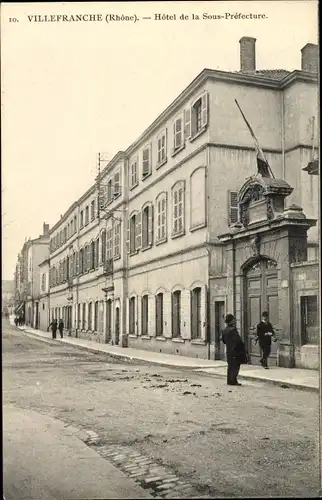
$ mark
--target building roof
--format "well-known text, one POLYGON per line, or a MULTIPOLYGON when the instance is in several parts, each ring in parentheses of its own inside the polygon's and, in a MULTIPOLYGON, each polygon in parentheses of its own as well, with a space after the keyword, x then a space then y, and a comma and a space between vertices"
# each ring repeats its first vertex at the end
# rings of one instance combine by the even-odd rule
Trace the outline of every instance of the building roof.
POLYGON ((255 76, 269 78, 276 81, 282 80, 282 79, 292 73, 290 71, 283 69, 268 69, 266 70, 262 70, 248 71, 246 72, 238 71, 234 73, 245 74, 247 74, 255 76))

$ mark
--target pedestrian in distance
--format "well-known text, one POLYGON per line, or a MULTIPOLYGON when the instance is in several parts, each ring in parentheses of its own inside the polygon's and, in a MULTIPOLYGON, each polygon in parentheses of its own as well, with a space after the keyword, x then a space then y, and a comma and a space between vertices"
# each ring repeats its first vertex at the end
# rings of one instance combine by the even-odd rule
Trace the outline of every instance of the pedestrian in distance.
POLYGON ((272 325, 269 320, 269 316, 267 311, 262 313, 262 317, 261 321, 257 325, 257 340, 259 344, 261 351, 261 357, 260 362, 263 368, 268 369, 268 358, 271 352, 271 347, 272 337, 275 342, 276 340, 275 332, 272 325))
POLYGON ((14 322, 16 326, 17 328, 19 323, 19 318, 16 316, 14 320, 14 322))
POLYGON ((57 327, 57 320, 55 319, 53 319, 48 328, 48 331, 51 326, 52 332, 52 338, 55 339, 56 339, 57 327))
POLYGON ((60 333, 61 338, 63 338, 64 323, 62 319, 59 320, 58 329, 60 333))
POLYGON ((237 330, 235 317, 231 314, 227 314, 225 319, 226 327, 223 332, 222 337, 222 342, 226 345, 227 369, 227 384, 229 385, 242 386, 237 380, 241 364, 246 364, 248 361, 248 357, 246 351, 245 345, 237 330))

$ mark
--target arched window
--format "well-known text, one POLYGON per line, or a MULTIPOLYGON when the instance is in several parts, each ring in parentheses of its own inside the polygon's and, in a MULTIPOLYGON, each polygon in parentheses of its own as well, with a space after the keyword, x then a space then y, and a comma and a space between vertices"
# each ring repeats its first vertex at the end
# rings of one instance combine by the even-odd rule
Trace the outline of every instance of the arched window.
POLYGON ((174 292, 173 292, 171 297, 172 321, 172 338, 176 338, 181 336, 181 292, 182 291, 178 290, 174 292))

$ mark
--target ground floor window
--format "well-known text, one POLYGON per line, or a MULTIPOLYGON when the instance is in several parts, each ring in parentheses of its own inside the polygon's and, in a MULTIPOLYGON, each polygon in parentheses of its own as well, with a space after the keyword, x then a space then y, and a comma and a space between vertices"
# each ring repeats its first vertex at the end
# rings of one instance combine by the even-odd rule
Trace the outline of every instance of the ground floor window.
POLYGON ((135 297, 131 297, 129 301, 129 334, 134 335, 135 333, 135 316, 136 318, 135 309, 135 297))
POLYGON ((84 303, 82 307, 82 329, 85 330, 86 328, 86 304, 84 303))
POLYGON ((92 304, 91 301, 88 305, 88 330, 92 330, 92 304))
POLYGON ((180 337, 181 335, 181 291, 179 290, 172 293, 172 298, 171 302, 172 308, 172 336, 173 338, 180 337))
POLYGON ((163 293, 160 293, 156 295, 156 336, 163 336, 163 293))
POLYGON ((78 304, 77 309, 77 328, 80 329, 81 327, 81 304, 78 304))
POLYGON ((98 327, 98 310, 99 302, 97 301, 95 302, 94 317, 94 331, 96 331, 97 333, 98 327))
POLYGON ((312 344, 317 345, 319 342, 319 326, 318 303, 318 299, 316 295, 310 296, 301 296, 301 341, 302 345, 307 344, 312 344))
POLYGON ((142 335, 147 335, 148 333, 148 295, 143 295, 141 301, 141 331, 142 335))

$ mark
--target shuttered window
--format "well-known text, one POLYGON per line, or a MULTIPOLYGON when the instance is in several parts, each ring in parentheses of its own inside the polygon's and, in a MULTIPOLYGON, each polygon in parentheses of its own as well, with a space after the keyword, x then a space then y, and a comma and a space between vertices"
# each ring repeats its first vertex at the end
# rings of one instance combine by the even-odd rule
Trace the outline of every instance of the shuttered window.
POLYGON ((148 295, 144 295, 141 299, 141 329, 142 335, 147 335, 148 333, 148 295))
POLYGON ((92 330, 92 304, 91 301, 88 305, 88 330, 92 330))
POLYGON ((172 232, 173 236, 179 235, 184 233, 185 223, 184 219, 185 213, 185 190, 184 183, 185 182, 181 181, 174 186, 172 190, 172 206, 173 210, 172 225, 172 232))
POLYGON ((160 293, 156 295, 156 336, 163 336, 163 293, 160 293))
POLYGON ((114 231, 114 258, 118 258, 121 257, 121 247, 120 243, 121 237, 121 223, 118 221, 115 222, 114 231))
POLYGON ((144 178, 150 174, 151 172, 151 146, 149 145, 143 149, 142 156, 142 177, 144 178))
POLYGON ((101 262, 104 263, 106 259, 106 231, 104 230, 102 231, 101 240, 101 262))
POLYGON ((201 287, 197 287, 191 291, 191 339, 197 339, 201 337, 201 287))
POLYGON ((172 293, 172 299, 171 303, 172 309, 172 336, 173 338, 180 337, 181 335, 181 291, 176 291, 172 293))
POLYGON ((136 319, 135 308, 136 302, 135 297, 131 297, 129 301, 129 334, 134 335, 135 333, 135 323, 136 319))
POLYGON ((167 237, 167 193, 162 193, 157 197, 156 204, 156 208, 157 212, 156 219, 156 236, 157 242, 165 241, 167 237))
POLYGON ((176 119, 173 125, 174 143, 173 147, 175 151, 183 146, 183 128, 182 117, 176 119))
POLYGON ((130 182, 130 186, 133 187, 137 185, 138 184, 137 165, 137 158, 135 158, 132 162, 130 167, 129 178, 130 182))
POLYGON ((112 228, 111 228, 107 230, 107 234, 106 249, 106 258, 108 259, 112 259, 113 255, 113 237, 112 228))
POLYGON ((142 215, 142 248, 146 248, 152 246, 153 240, 153 207, 151 203, 143 208, 142 215))
POLYGON ((114 174, 114 197, 115 197, 119 196, 121 192, 120 187, 120 173, 119 171, 114 174))
POLYGON ((163 163, 166 159, 167 154, 166 147, 166 131, 165 131, 161 133, 157 140, 157 164, 159 164, 163 163))
POLYGON ((228 225, 230 226, 235 223, 238 222, 238 201, 237 203, 238 196, 238 192, 236 191, 228 191, 228 225))

